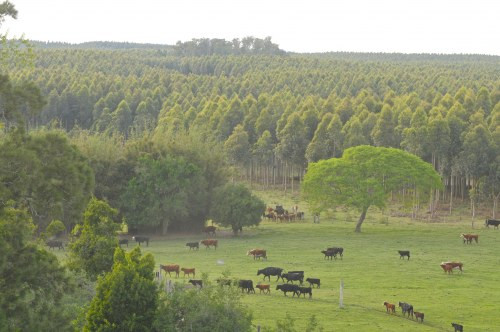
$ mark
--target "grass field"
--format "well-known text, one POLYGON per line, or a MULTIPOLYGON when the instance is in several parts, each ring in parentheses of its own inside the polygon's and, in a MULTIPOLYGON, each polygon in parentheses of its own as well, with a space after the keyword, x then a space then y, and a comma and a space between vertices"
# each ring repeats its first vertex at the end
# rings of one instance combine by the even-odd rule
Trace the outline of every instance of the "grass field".
MULTIPOLYGON (((204 235, 171 235, 164 238, 154 238, 144 251, 153 253, 157 264, 178 264, 182 267, 195 267, 199 277, 205 272, 212 281, 228 270, 234 278, 251 279, 256 283, 263 278, 256 275, 257 270, 269 266, 281 267, 286 270, 305 270, 305 277, 321 278, 321 289, 313 289, 313 299, 284 297, 283 293, 275 290, 277 282, 271 277, 272 295, 251 294, 243 296, 243 300, 253 311, 255 325, 274 326, 277 319, 284 319, 286 312, 296 319, 297 330, 302 330, 313 313, 326 331, 452 331, 451 322, 463 323, 465 331, 500 331, 500 230, 486 229, 480 222, 473 230, 469 222, 437 223, 411 222, 407 219, 388 218, 374 212, 364 225, 362 234, 354 233, 355 221, 354 215, 338 214, 334 220, 323 217, 320 224, 313 224, 310 216, 306 221, 287 224, 264 222, 258 227, 251 228, 238 237, 233 237, 227 229, 217 234, 219 249, 190 251, 184 243, 203 239, 204 235), (416 311, 425 312, 425 322, 421 324, 403 317, 398 307, 395 315, 387 314, 383 305, 384 300, 396 304, 400 301, 412 303, 416 311), (325 261, 320 252, 329 246, 344 246, 344 260, 325 261), (439 265, 442 261, 463 261, 465 272, 446 275, 439 265), (250 248, 265 248, 269 257, 267 261, 256 261, 245 255, 250 248), (464 245, 459 235, 464 232, 479 234, 479 244, 464 245), (344 283, 344 308, 339 308, 339 284, 342 279, 344 283), (411 250, 410 261, 400 259, 397 250, 411 250), (217 264, 217 260, 224 260, 224 265, 217 264)), ((265 197, 271 205, 274 201, 273 197, 265 197)), ((182 276, 175 281, 187 282, 182 276)), ((286 204, 290 204, 294 201, 289 199, 286 204)))

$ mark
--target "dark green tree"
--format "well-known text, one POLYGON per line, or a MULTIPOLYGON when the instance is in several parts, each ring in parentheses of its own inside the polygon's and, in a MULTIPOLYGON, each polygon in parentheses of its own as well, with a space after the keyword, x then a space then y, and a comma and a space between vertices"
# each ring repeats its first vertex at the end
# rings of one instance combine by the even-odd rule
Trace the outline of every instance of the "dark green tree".
MULTIPOLYGON (((150 156, 145 156, 139 159, 135 172, 135 176, 130 180, 121 198, 121 210, 125 216, 128 224, 138 227, 143 226, 155 227, 165 234, 172 222, 185 223, 184 229, 201 227, 201 225, 193 226, 188 223, 189 218, 203 213, 206 196, 206 183, 199 167, 181 157, 166 156, 155 159, 150 156)), ((199 221, 199 217, 194 219, 199 221)))
POLYGON ((99 275, 109 272, 113 264, 113 255, 118 243, 116 233, 119 229, 119 225, 113 221, 119 211, 112 208, 105 202, 92 197, 84 214, 83 223, 76 225, 72 232, 72 239, 69 245, 70 251, 68 265, 72 270, 83 270, 91 280, 96 280, 99 275))
POLYGON ((159 293, 154 278, 154 268, 155 264, 153 256, 149 253, 142 256, 139 246, 135 248, 129 253, 125 253, 121 248, 115 247, 112 270, 99 278, 97 283, 96 294, 89 306, 83 331, 151 331, 157 310, 159 293))
POLYGON ((235 235, 236 234, 243 229, 241 227, 257 225, 260 223, 262 214, 264 212, 265 206, 264 202, 253 194, 242 184, 228 184, 218 189, 214 196, 210 215, 215 222, 223 226, 231 227, 235 235))
POLYGON ((51 330, 64 331, 69 330, 71 317, 64 314, 61 302, 64 294, 70 294, 73 289, 64 269, 59 263, 55 256, 31 242, 35 228, 28 213, 22 210, 16 209, 13 202, 9 202, 0 209, 0 331, 28 331, 51 330))

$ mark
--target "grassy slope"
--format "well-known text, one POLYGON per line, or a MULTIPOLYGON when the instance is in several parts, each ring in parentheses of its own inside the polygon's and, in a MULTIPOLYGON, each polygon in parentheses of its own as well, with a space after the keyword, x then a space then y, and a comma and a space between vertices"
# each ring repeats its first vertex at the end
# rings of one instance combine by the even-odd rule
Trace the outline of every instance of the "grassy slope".
MULTIPOLYGON (((285 297, 275 290, 275 279, 270 280, 273 287, 271 295, 244 295, 243 300, 253 309, 255 325, 274 326, 276 319, 283 319, 286 311, 296 318, 296 325, 301 331, 311 315, 315 314, 326 331, 420 331, 451 330, 451 322, 463 323, 466 331, 498 331, 500 324, 498 309, 500 305, 500 254, 500 231, 480 226, 473 230, 466 222, 430 224, 426 223, 412 223, 405 219, 389 218, 389 223, 380 221, 387 219, 373 213, 364 225, 362 234, 353 233, 355 215, 337 214, 335 220, 323 218, 320 224, 313 224, 310 215, 304 223, 280 224, 265 222, 258 227, 247 231, 238 238, 231 237, 229 231, 218 234, 220 245, 217 251, 201 249, 197 252, 190 252, 184 242, 201 240, 203 235, 175 235, 162 240, 154 240, 145 251, 153 253, 157 263, 168 264, 175 263, 185 267, 195 267, 198 273, 208 273, 209 279, 215 279, 228 269, 234 277, 260 281, 261 277, 256 277, 256 270, 268 266, 282 267, 287 270, 304 270, 307 277, 321 278, 322 288, 313 292, 313 299, 285 297), (399 307, 396 315, 385 314, 384 300, 393 303, 404 301, 413 304, 416 311, 424 312, 426 316, 423 325, 402 317, 399 307), (465 272, 461 274, 445 275, 439 266, 441 261, 456 260, 464 263, 465 272), (345 248, 344 260, 325 261, 320 251, 329 246, 341 246, 345 248), (255 261, 245 255, 247 250, 253 248, 266 248, 269 256, 268 262, 255 261), (462 232, 480 233, 479 244, 464 245, 459 237, 462 232), (339 309, 339 285, 341 278, 345 284, 343 309, 339 309), (412 256, 409 261, 399 259, 397 249, 409 249, 412 256), (224 265, 216 265, 219 259, 224 260, 224 265)), ((279 201, 276 197, 261 193, 270 204, 277 202, 291 206, 292 200, 279 201)), ((303 210, 307 207, 299 202, 299 208, 303 210)), ((181 276, 178 281, 187 282, 181 276)))

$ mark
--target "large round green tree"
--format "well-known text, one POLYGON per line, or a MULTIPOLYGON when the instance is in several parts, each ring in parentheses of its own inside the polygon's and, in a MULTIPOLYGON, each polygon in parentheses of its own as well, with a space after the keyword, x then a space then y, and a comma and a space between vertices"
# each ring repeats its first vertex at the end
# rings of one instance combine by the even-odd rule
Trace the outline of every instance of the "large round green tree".
POLYGON ((304 178, 302 189, 306 200, 317 210, 325 209, 329 207, 340 206, 345 206, 356 209, 361 213, 355 231, 359 233, 369 207, 374 206, 381 208, 385 207, 387 199, 391 192, 403 188, 409 188, 421 202, 429 196, 429 190, 438 189, 442 187, 440 176, 429 163, 425 162, 416 156, 399 149, 367 146, 358 146, 347 149, 341 158, 334 158, 309 164, 308 171, 304 178))

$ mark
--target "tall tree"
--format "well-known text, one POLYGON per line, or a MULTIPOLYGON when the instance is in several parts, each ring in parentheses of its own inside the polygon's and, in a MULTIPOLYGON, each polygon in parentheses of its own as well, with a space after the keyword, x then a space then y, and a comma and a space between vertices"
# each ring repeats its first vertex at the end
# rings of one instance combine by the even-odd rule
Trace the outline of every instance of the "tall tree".
POLYGON ((36 244, 31 242, 33 236, 34 226, 28 213, 15 208, 12 201, 0 208, 0 331, 21 331, 50 330, 64 331, 68 330, 70 318, 63 314, 63 309, 61 303, 64 294, 72 292, 73 289, 63 267, 59 263, 56 257, 45 250, 38 248, 36 244))
POLYGON ((250 146, 248 134, 244 129, 242 125, 237 125, 232 133, 224 143, 224 148, 227 156, 230 163, 234 165, 244 166, 249 160, 251 156, 250 146))
POLYGON ((264 212, 265 206, 264 202, 249 191, 244 185, 238 184, 228 184, 217 190, 214 196, 211 211, 211 218, 217 223, 222 225, 231 227, 235 235, 242 230, 242 227, 257 225, 260 223, 262 214, 264 212))
POLYGON ((129 225, 137 227, 144 226, 155 227, 165 234, 172 223, 177 222, 179 226, 185 229, 191 226, 186 220, 191 216, 203 213, 206 192, 204 180, 200 168, 181 157, 168 156, 155 159, 149 156, 145 156, 139 159, 134 178, 130 179, 127 187, 121 198, 121 210, 124 214, 129 225))
POLYGON ((69 245, 70 251, 68 266, 75 270, 83 270, 90 279, 96 280, 99 275, 109 272, 113 264, 113 257, 114 251, 118 244, 116 233, 120 226, 112 220, 116 217, 118 211, 112 208, 105 202, 92 198, 88 205, 84 215, 83 223, 77 225, 72 232, 72 239, 69 245))
POLYGON ((97 283, 96 294, 89 306, 83 331, 152 331, 158 304, 159 293, 154 278, 154 258, 150 253, 142 255, 139 247, 134 248, 130 253, 126 253, 119 247, 115 247, 112 270, 108 273, 100 277, 97 283))
POLYGON ((346 150, 341 158, 334 158, 313 163, 309 165, 302 188, 305 197, 316 210, 328 208, 327 203, 330 207, 345 206, 356 209, 361 213, 356 228, 356 232, 360 232, 368 210, 372 206, 384 208, 391 191, 408 186, 412 186, 415 193, 425 199, 425 192, 442 187, 441 179, 431 165, 426 163, 416 156, 398 149, 366 146, 358 146, 346 150))

